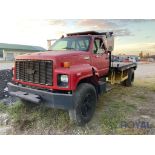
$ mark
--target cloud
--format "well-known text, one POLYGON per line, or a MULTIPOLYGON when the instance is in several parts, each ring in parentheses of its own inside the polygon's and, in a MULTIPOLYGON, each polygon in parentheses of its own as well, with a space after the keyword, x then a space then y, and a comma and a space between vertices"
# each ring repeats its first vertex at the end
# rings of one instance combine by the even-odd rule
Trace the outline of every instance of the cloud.
POLYGON ((116 29, 115 31, 114 29, 114 34, 116 37, 120 36, 118 37, 122 36, 120 37, 125 36, 135 36, 127 29, 116 29))
POLYGON ((155 43, 150 43, 152 44, 148 44, 148 46, 150 49, 154 49, 155 51, 155 43))
POLYGON ((146 22, 155 22, 155 19, 132 19, 129 21, 137 23, 146 22))
POLYGON ((125 24, 134 23, 138 23, 151 22, 155 22, 155 19, 115 19, 111 21, 116 22, 117 22, 121 24, 125 24))
POLYGON ((126 44, 116 44, 115 49, 115 51, 120 52, 129 53, 131 54, 132 52, 136 53, 140 53, 138 52, 143 51, 145 53, 149 52, 150 53, 155 53, 155 43, 151 42, 149 43, 145 43, 146 42, 142 43, 138 43, 126 44))
POLYGON ((144 39, 149 39, 153 36, 148 35, 144 37, 146 38, 144 39))
POLYGON ((67 23, 66 20, 58 20, 51 19, 47 20, 49 25, 54 26, 66 26, 67 23))
POLYGON ((95 19, 86 19, 84 20, 78 20, 76 24, 79 27, 83 28, 83 30, 88 30, 103 31, 113 31, 116 37, 117 36, 121 37, 124 36, 129 36, 134 35, 126 28, 121 28, 119 24, 119 22, 115 22, 118 20, 111 20, 95 19))
POLYGON ((81 20, 77 21, 77 26, 84 27, 88 27, 90 29, 104 30, 105 29, 112 29, 117 27, 117 24, 113 22, 109 21, 111 20, 96 19, 83 19, 85 20, 81 20))

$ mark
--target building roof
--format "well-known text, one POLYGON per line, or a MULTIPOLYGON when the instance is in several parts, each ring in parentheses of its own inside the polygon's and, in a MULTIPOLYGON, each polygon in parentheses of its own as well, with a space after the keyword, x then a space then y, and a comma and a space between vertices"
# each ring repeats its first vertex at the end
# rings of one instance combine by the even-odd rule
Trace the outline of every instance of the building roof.
POLYGON ((6 49, 17 50, 21 50, 25 51, 23 50, 30 51, 45 51, 47 50, 42 47, 38 46, 23 45, 18 44, 14 44, 0 43, 0 49, 6 49))

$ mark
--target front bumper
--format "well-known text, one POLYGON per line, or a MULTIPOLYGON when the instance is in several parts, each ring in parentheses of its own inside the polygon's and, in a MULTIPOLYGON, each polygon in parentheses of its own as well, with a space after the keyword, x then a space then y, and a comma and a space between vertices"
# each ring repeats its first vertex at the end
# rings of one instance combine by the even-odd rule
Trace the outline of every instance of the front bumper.
POLYGON ((9 93, 11 96, 15 96, 25 100, 39 104, 43 104, 42 103, 53 108, 69 110, 74 108, 74 103, 73 96, 74 95, 70 94, 54 93, 41 90, 29 88, 21 86, 16 85, 12 83, 8 83, 8 89, 9 93))

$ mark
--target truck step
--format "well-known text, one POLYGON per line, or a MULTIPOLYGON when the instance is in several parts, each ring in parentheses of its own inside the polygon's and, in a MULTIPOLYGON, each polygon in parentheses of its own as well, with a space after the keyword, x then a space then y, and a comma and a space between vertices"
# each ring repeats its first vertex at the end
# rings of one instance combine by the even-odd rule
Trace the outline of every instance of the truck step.
POLYGON ((106 92, 106 82, 100 81, 98 81, 99 85, 99 92, 102 93, 106 92))

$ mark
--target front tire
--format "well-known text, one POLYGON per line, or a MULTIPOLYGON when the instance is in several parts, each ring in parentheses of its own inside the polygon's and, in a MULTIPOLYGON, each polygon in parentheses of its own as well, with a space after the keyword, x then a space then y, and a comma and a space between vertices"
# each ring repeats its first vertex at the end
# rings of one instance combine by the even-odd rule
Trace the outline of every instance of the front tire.
POLYGON ((74 95, 75 95, 75 105, 74 109, 70 110, 69 113, 70 119, 78 125, 82 126, 89 122, 93 116, 96 107, 97 97, 96 91, 93 85, 86 83, 81 83, 78 87, 74 95))

